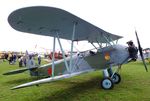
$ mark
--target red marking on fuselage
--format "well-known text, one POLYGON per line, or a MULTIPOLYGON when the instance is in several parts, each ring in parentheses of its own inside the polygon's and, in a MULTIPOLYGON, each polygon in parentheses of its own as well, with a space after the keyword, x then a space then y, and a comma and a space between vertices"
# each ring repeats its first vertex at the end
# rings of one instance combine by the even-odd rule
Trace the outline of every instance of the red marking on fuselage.
POLYGON ((50 75, 51 77, 52 73, 52 68, 50 68, 52 67, 48 68, 48 71, 47 69, 48 75, 50 75))

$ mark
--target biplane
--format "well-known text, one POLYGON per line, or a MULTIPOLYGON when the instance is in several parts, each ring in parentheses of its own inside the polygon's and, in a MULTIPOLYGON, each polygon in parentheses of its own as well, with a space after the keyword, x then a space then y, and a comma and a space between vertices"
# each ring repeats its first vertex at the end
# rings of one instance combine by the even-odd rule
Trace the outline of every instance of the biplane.
MULTIPOLYGON (((11 13, 8 18, 8 21, 11 27, 18 31, 39 35, 41 35, 53 37, 53 53, 55 53, 56 40, 57 41, 58 41, 62 54, 63 59, 58 60, 54 62, 55 58, 53 54, 51 63, 44 65, 40 67, 36 67, 25 69, 24 71, 29 70, 32 72, 36 71, 38 75, 45 75, 49 76, 49 77, 39 80, 33 81, 28 83, 22 84, 12 88, 12 89, 16 89, 25 87, 54 81, 62 79, 68 78, 79 75, 84 73, 102 69, 103 74, 103 78, 101 81, 100 86, 104 89, 111 89, 115 86, 113 85, 120 83, 121 79, 121 77, 119 73, 118 72, 123 64, 127 63, 130 58, 129 53, 127 46, 117 44, 118 40, 122 37, 108 32, 82 19, 72 14, 71 13, 61 9, 53 7, 41 6, 35 6, 31 7, 27 7, 19 9, 16 10, 11 13), (73 54, 73 50, 74 44, 77 41, 88 41, 96 50, 96 52, 90 50, 73 54), (60 39, 64 39, 69 40, 71 41, 70 50, 70 55, 67 57, 65 57, 64 49, 63 48, 63 44, 60 39), (111 68, 115 66, 114 70, 111 68), (98 47, 95 47, 97 43, 98 47)), ((143 59, 143 54, 141 51, 141 46, 137 35, 137 42, 138 40, 139 49, 141 56, 143 59)), ((147 72, 147 67, 145 63, 144 58, 143 61, 146 70, 147 72)), ((23 70, 22 71, 19 72, 23 72, 23 70)))

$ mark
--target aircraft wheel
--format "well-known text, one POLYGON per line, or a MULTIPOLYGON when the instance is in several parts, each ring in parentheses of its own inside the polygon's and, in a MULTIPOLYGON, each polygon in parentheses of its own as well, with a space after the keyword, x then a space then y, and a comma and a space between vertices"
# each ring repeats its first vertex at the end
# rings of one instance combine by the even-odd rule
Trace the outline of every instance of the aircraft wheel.
POLYGON ((115 73, 112 78, 113 83, 118 84, 121 82, 121 76, 117 73, 115 73))
POLYGON ((101 87, 106 90, 112 89, 114 87, 113 80, 112 82, 111 78, 107 77, 105 78, 103 78, 101 82, 101 87))

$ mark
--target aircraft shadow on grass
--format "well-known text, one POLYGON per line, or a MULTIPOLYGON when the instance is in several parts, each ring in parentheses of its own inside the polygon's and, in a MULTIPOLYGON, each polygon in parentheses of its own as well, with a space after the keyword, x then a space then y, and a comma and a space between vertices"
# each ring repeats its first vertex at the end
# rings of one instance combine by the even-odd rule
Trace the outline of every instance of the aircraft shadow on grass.
MULTIPOLYGON (((52 92, 50 92, 44 96, 38 99, 37 101, 51 101, 49 100, 54 101, 63 101, 61 100, 65 99, 65 101, 70 101, 79 95, 88 92, 86 91, 90 91, 90 89, 98 89, 101 87, 97 86, 100 84, 99 80, 102 79, 102 77, 101 79, 98 75, 97 77, 94 77, 87 81, 78 82, 74 81, 65 81, 67 80, 63 81, 66 82, 64 83, 68 85, 72 85, 71 87, 63 89, 62 91, 57 90, 51 93, 52 92)), ((60 86, 61 84, 62 83, 64 82, 60 82, 60 86)))

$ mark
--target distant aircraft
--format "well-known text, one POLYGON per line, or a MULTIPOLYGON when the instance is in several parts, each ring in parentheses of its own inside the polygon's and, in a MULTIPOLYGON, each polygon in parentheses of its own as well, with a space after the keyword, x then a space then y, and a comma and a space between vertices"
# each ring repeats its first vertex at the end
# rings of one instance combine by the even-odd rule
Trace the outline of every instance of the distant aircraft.
MULTIPOLYGON (((63 57, 62 53, 58 52, 55 52, 54 54, 55 60, 63 59, 63 57)), ((49 57, 52 61, 53 56, 53 52, 52 51, 49 55, 49 57)), ((69 56, 67 55, 69 54, 65 54, 65 57, 69 56)))
MULTIPOLYGON (((143 48, 143 53, 144 59, 148 61, 150 64, 150 48, 145 48, 144 50, 143 48)), ((141 60, 142 60, 140 56, 138 59, 141 60)))
MULTIPOLYGON (((111 89, 115 86, 113 85, 120 83, 121 79, 121 77, 119 73, 118 72, 123 64, 128 62, 129 58, 130 60, 129 52, 126 46, 121 45, 117 44, 118 40, 123 37, 116 35, 112 34, 103 30, 103 29, 99 28, 88 22, 66 11, 58 8, 41 6, 36 6, 32 7, 28 7, 19 9, 11 13, 8 18, 8 21, 12 28, 19 31, 29 33, 35 34, 39 35, 50 36, 54 38, 53 43, 53 53, 56 53, 55 52, 55 46, 56 40, 58 41, 62 54, 63 58, 57 61, 53 61, 55 60, 54 54, 53 54, 52 63, 47 64, 40 67, 30 68, 28 69, 32 72, 37 71, 38 76, 39 75, 43 75, 52 76, 50 77, 39 80, 23 84, 12 88, 12 89, 16 89, 38 84, 45 83, 58 80, 72 77, 77 75, 96 70, 102 69, 103 71, 103 78, 100 84, 103 89, 111 89), (91 50, 82 52, 75 54, 73 54, 73 46, 75 41, 83 41, 84 39, 93 45, 97 51, 98 52, 94 52, 91 50), (63 43, 60 42, 60 38, 68 40, 71 40, 70 56, 66 57, 63 48, 63 43), (113 72, 112 68, 113 66, 117 66, 113 72), (99 47, 94 46, 97 43, 99 47)), ((141 46, 136 32, 136 35, 138 43, 138 48, 144 64, 144 65, 147 72, 147 67, 143 58, 143 55, 141 46)), ((27 69, 23 69, 25 70, 18 70, 21 72, 27 70, 27 69)))

